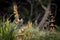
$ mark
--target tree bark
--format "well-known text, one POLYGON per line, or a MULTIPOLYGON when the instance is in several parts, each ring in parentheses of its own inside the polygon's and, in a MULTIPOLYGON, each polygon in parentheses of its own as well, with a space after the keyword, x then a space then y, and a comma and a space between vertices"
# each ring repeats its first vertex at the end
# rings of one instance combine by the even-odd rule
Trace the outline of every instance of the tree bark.
POLYGON ((46 20, 50 13, 50 6, 51 2, 50 1, 46 8, 43 4, 41 5, 42 7, 45 11, 44 15, 41 21, 38 26, 41 30, 42 29, 44 28, 44 24, 46 21, 46 20))

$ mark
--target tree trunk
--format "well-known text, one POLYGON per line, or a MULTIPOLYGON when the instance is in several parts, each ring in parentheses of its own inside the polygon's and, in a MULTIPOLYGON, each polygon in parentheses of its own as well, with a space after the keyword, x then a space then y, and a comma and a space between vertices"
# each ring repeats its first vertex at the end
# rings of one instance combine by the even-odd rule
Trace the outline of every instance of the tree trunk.
POLYGON ((46 22, 48 15, 49 17, 50 11, 50 7, 51 1, 47 6, 46 8, 44 5, 41 5, 42 7, 45 11, 44 15, 41 21, 38 26, 41 30, 42 29, 44 28, 44 23, 46 22))

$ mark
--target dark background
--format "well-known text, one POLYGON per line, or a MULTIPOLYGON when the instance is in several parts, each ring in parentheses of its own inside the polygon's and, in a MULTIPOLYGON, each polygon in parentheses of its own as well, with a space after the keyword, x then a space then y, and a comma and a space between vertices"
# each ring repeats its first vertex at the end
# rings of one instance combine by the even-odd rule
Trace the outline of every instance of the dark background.
MULTIPOLYGON (((59 27, 60 25, 60 1, 58 0, 54 0, 53 3, 56 3, 57 7, 57 11, 55 19, 56 21, 55 22, 59 27)), ((6 3, 4 2, 9 0, 0 0, 0 12, 2 11, 7 12, 2 9, 5 7, 6 7, 6 8, 12 5, 10 5, 10 4, 6 2, 6 3)), ((25 0, 21 0, 21 2, 27 2, 25 0)), ((0 15, 3 16, 3 14, 1 12, 0 15)), ((12 3, 12 1, 10 0, 9 1, 12 3)), ((14 1, 15 1, 16 0, 14 0, 14 1)))
POLYGON ((55 2, 57 5, 57 12, 56 15, 57 13, 55 20, 56 18, 56 23, 59 27, 60 25, 60 1, 59 0, 55 0, 55 2))

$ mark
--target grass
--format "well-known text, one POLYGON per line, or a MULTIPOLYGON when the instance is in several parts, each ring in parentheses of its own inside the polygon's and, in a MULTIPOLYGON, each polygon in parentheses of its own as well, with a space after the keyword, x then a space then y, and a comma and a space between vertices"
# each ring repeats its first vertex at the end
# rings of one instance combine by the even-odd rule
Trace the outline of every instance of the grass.
POLYGON ((23 33, 25 33, 22 37, 23 40, 60 40, 60 33, 55 31, 39 31, 39 29, 38 28, 34 28, 32 27, 28 29, 23 33))
MULTIPOLYGON (((60 40, 60 30, 58 26, 57 25, 57 29, 56 30, 58 31, 39 31, 39 30, 36 26, 36 28, 31 27, 31 28, 26 29, 23 36, 21 36, 23 40, 60 40)), ((10 33, 9 35, 9 32, 12 28, 16 26, 17 25, 13 22, 14 23, 11 23, 7 20, 8 21, 4 22, 4 25, 1 21, 0 24, 0 40, 16 40, 15 33, 15 31, 10 33)))
POLYGON ((15 40, 15 35, 14 37, 15 33, 13 32, 9 34, 9 31, 16 25, 14 23, 10 23, 7 19, 7 21, 3 23, 1 21, 0 26, 0 40, 15 40))

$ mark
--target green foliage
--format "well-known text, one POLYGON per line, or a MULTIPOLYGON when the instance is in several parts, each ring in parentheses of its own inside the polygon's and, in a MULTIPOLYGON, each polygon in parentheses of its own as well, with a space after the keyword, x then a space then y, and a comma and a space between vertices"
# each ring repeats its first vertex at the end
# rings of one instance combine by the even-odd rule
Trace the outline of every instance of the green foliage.
POLYGON ((36 29, 32 27, 30 28, 29 28, 26 30, 24 36, 23 34, 23 39, 26 40, 30 40, 28 39, 33 40, 39 40, 39 31, 37 27, 36 29))
POLYGON ((56 26, 58 25, 54 26, 56 27, 56 31, 60 32, 60 26, 56 26))
MULTIPOLYGON (((31 28, 26 29, 23 36, 21 36, 23 40, 60 40, 60 32, 53 31, 54 32, 48 31, 39 31, 39 30, 36 26, 36 28, 31 27, 31 28)), ((0 40, 16 40, 15 33, 16 32, 13 32, 9 34, 9 31, 15 26, 17 25, 13 22, 14 23, 10 23, 10 21, 6 20, 8 21, 4 22, 4 25, 1 21, 0 24, 0 40)), ((58 31, 59 30, 60 31, 59 26, 56 26, 56 30, 58 31)))
MULTIPOLYGON (((23 36, 21 36, 23 40, 60 40, 60 32, 52 31, 54 32, 48 31, 39 31, 39 30, 36 26, 36 28, 31 27, 31 28, 26 29, 23 36)), ((10 21, 6 20, 8 21, 4 22, 4 25, 1 21, 0 24, 0 40, 16 40, 15 33, 16 32, 13 32, 9 34, 9 31, 15 26, 17 25, 13 22, 14 23, 10 23, 10 21)), ((57 30, 56 28, 57 31, 60 30, 58 25, 57 27, 56 25, 57 30)))
POLYGON ((28 28, 25 32, 23 36, 21 36, 23 40, 60 40, 60 33, 55 31, 39 31, 39 29, 37 28, 30 27, 32 28, 28 28))
POLYGON ((10 23, 7 19, 6 23, 5 21, 3 25, 2 21, 0 24, 0 40, 15 40, 15 33, 13 32, 9 34, 9 31, 16 25, 14 23, 10 23))

